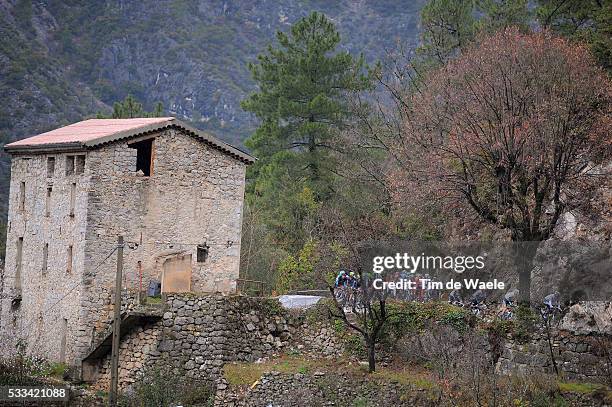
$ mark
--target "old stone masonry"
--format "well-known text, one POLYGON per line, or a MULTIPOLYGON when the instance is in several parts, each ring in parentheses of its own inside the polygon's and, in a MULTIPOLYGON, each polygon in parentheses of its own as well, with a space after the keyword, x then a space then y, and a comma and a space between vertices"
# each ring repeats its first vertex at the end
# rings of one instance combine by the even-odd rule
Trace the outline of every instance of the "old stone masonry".
MULTIPOLYGON (((257 362, 260 358, 267 359, 298 349, 302 357, 319 359, 325 357, 333 359, 352 357, 341 334, 336 332, 331 321, 326 318, 324 302, 319 309, 303 310, 285 310, 276 299, 182 293, 165 295, 162 303, 153 305, 141 305, 136 296, 125 295, 124 321, 133 316, 147 316, 149 320, 141 319, 141 323, 126 327, 126 333, 121 342, 119 382, 123 390, 138 381, 142 374, 155 367, 169 367, 177 374, 214 383, 219 401, 237 401, 224 376, 222 366, 232 362, 257 362)), ((586 306, 582 304, 574 307, 553 334, 553 351, 560 371, 566 378, 597 382, 606 380, 610 364, 609 347, 612 332, 595 332, 588 328, 587 314, 583 323, 577 322, 586 306)), ((549 349, 542 332, 534 332, 529 342, 522 342, 507 338, 496 368, 499 373, 506 375, 525 373, 553 373, 549 349)), ((296 383, 302 383, 304 392, 309 388, 308 378, 301 376, 288 380, 286 376, 274 374, 264 376, 237 405, 263 405, 283 394, 296 383)), ((110 381, 109 353, 97 353, 106 336, 101 334, 84 362, 84 378, 96 388, 106 389, 110 381)), ((414 348, 402 350, 401 340, 394 349, 381 350, 381 358, 386 353, 414 352, 414 348)), ((596 311, 598 316, 612 312, 612 304, 604 303, 596 311)))
MULTIPOLYGON (((171 117, 132 119, 91 119, 12 143, 4 147, 12 156, 6 255, 6 265, 0 286, 0 342, 7 350, 14 349, 18 340, 24 343, 29 353, 67 364, 79 375, 82 361, 89 357, 96 339, 107 331, 115 283, 117 238, 121 235, 125 239, 122 289, 136 291, 186 292, 235 293, 239 266, 242 213, 246 166, 254 160, 251 156, 209 135, 186 125, 171 117)), ((153 317, 148 314, 123 321, 128 325, 140 325, 153 317)), ((107 352, 104 345, 98 352, 107 352)))
MULTIPOLYGON (((119 374, 120 385, 124 387, 136 381, 139 374, 156 365, 173 367, 177 371, 190 377, 211 380, 220 379, 223 364, 233 361, 255 361, 260 358, 272 355, 288 347, 302 326, 302 318, 285 313, 276 299, 262 299, 239 296, 207 296, 188 294, 169 294, 159 306, 158 319, 136 327, 122 339, 120 354, 121 366, 119 374)), ((84 379, 102 387, 107 386, 110 375, 109 369, 110 359, 108 354, 85 359, 84 379)), ((150 307, 143 307, 132 302, 126 315, 143 313, 154 314, 150 307)), ((95 354, 95 344, 91 353, 95 354)))

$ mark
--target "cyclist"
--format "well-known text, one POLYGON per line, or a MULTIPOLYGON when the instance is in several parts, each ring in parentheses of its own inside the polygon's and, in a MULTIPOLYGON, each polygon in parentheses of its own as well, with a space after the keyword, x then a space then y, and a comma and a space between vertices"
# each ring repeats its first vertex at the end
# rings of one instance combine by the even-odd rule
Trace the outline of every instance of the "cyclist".
POLYGON ((338 274, 335 280, 335 288, 344 287, 346 287, 348 282, 349 277, 347 275, 346 271, 342 270, 338 273, 338 274))
POLYGON ((350 272, 348 276, 347 284, 348 290, 348 301, 351 306, 352 312, 356 312, 357 307, 360 300, 359 297, 359 292, 360 282, 355 272, 350 272))
POLYGON ((486 297, 486 293, 482 290, 478 289, 471 297, 470 302, 470 307, 473 314, 477 316, 481 316, 483 312, 486 307, 485 301, 486 297))
POLYGON ((546 307, 547 307, 547 311, 551 312, 555 309, 559 311, 561 311, 560 300, 560 293, 557 291, 553 292, 555 293, 550 294, 545 297, 543 302, 546 307))
POLYGON ((508 320, 512 319, 514 315, 513 310, 516 305, 517 300, 519 295, 519 289, 514 288, 505 293, 503 300, 503 304, 501 312, 497 315, 504 320, 508 320))
POLYGON ((351 288, 355 289, 359 288, 360 284, 359 280, 354 272, 350 272, 349 275, 348 280, 348 284, 351 288))
POLYGON ((456 290, 451 291, 449 295, 449 299, 448 300, 449 304, 460 306, 463 306, 463 302, 460 294, 460 290, 458 289, 454 289, 456 290))
POLYGON ((504 304, 506 307, 510 307, 514 306, 519 295, 519 290, 515 288, 513 288, 508 291, 504 296, 503 300, 504 304))
POLYGON ((480 290, 478 290, 472 294, 470 301, 473 306, 477 306, 485 301, 486 297, 486 295, 484 291, 479 289, 480 290))

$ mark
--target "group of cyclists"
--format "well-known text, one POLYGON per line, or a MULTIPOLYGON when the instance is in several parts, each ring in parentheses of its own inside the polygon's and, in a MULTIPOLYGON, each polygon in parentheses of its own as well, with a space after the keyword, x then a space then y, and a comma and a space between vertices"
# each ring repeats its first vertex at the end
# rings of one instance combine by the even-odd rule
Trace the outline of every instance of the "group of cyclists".
POLYGON ((336 277, 334 285, 334 294, 339 303, 348 311, 356 312, 359 307, 359 301, 361 290, 360 291, 361 282, 358 276, 353 272, 348 272, 341 270, 336 277))
MULTIPOLYGON (((355 311, 360 297, 361 289, 361 280, 356 273, 342 270, 337 274, 334 285, 336 297, 342 305, 355 311)), ((448 297, 448 302, 456 306, 469 308, 473 314, 480 317, 485 314, 487 307, 487 293, 482 290, 476 290, 464 301, 460 290, 452 290, 448 297)), ((417 283, 415 290, 394 290, 389 294, 396 299, 411 301, 426 301, 440 299, 442 293, 422 288, 419 280, 430 277, 417 275, 412 277, 406 276, 406 280, 410 278, 417 283)), ((518 304, 519 290, 514 287, 505 293, 501 302, 501 309, 497 314, 501 319, 508 320, 513 318, 515 310, 518 304)), ((539 308, 542 317, 545 321, 561 311, 561 294, 557 291, 546 296, 539 308)), ((397 276, 403 279, 404 276, 397 276)))
MULTIPOLYGON (((514 317, 515 308, 518 306, 519 290, 514 287, 504 294, 501 303, 501 309, 498 313, 497 316, 504 320, 508 320, 514 317)), ((538 308, 543 319, 547 320, 554 316, 558 313, 562 312, 561 303, 561 297, 559 291, 555 292, 546 296, 538 308)), ((476 290, 470 297, 466 305, 471 309, 474 315, 481 316, 486 308, 486 300, 487 296, 485 292, 481 290, 476 290)), ((461 297, 459 290, 455 290, 450 293, 448 303, 462 307, 466 306, 461 297)))
POLYGON ((360 286, 360 282, 355 273, 353 272, 348 272, 341 270, 337 276, 335 282, 335 288, 345 288, 350 287, 348 288, 356 289, 360 286))

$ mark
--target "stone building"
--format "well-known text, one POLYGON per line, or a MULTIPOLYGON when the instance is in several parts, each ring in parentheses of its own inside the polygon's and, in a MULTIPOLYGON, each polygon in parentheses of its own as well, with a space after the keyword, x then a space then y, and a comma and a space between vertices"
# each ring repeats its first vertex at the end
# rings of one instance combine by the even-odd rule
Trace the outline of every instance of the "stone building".
POLYGON ((12 348, 19 339, 27 346, 28 352, 75 366, 86 356, 96 334, 108 326, 116 272, 116 250, 118 235, 125 238, 123 280, 123 289, 146 290, 150 283, 161 283, 161 292, 209 292, 230 293, 235 292, 239 269, 241 225, 246 165, 254 161, 251 156, 171 117, 164 118, 98 119, 87 120, 6 145, 5 149, 12 157, 5 272, 1 281, 0 342, 12 348))

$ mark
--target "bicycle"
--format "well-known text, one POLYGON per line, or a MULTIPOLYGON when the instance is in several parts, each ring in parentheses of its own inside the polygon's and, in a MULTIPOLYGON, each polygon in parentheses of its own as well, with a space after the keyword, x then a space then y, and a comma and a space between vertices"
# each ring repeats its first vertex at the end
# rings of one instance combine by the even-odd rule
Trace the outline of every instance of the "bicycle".
POLYGON ((472 302, 465 303, 459 300, 449 301, 449 304, 459 307, 464 308, 468 307, 471 313, 475 316, 481 318, 485 313, 487 309, 487 305, 483 302, 476 303, 472 302))
POLYGON ((516 305, 512 304, 506 304, 498 314, 498 317, 502 320, 509 320, 513 319, 514 315, 514 308, 516 308, 516 305))
POLYGON ((480 318, 484 315, 485 311, 486 313, 487 305, 483 302, 475 303, 471 302, 469 305, 470 310, 473 315, 480 318))
POLYGON ((345 307, 345 306, 349 299, 350 294, 348 291, 348 287, 346 286, 339 286, 335 288, 334 293, 336 300, 340 306, 345 307))
POLYGON ((499 311, 497 315, 499 319, 504 320, 509 320, 513 319, 514 315, 514 312, 517 306, 516 302, 506 300, 504 299, 501 304, 502 306, 501 311, 499 311))
POLYGON ((541 317, 545 325, 552 326, 554 322, 560 322, 560 314, 562 313, 562 309, 558 306, 552 306, 545 304, 542 306, 540 306, 539 311, 541 317))

